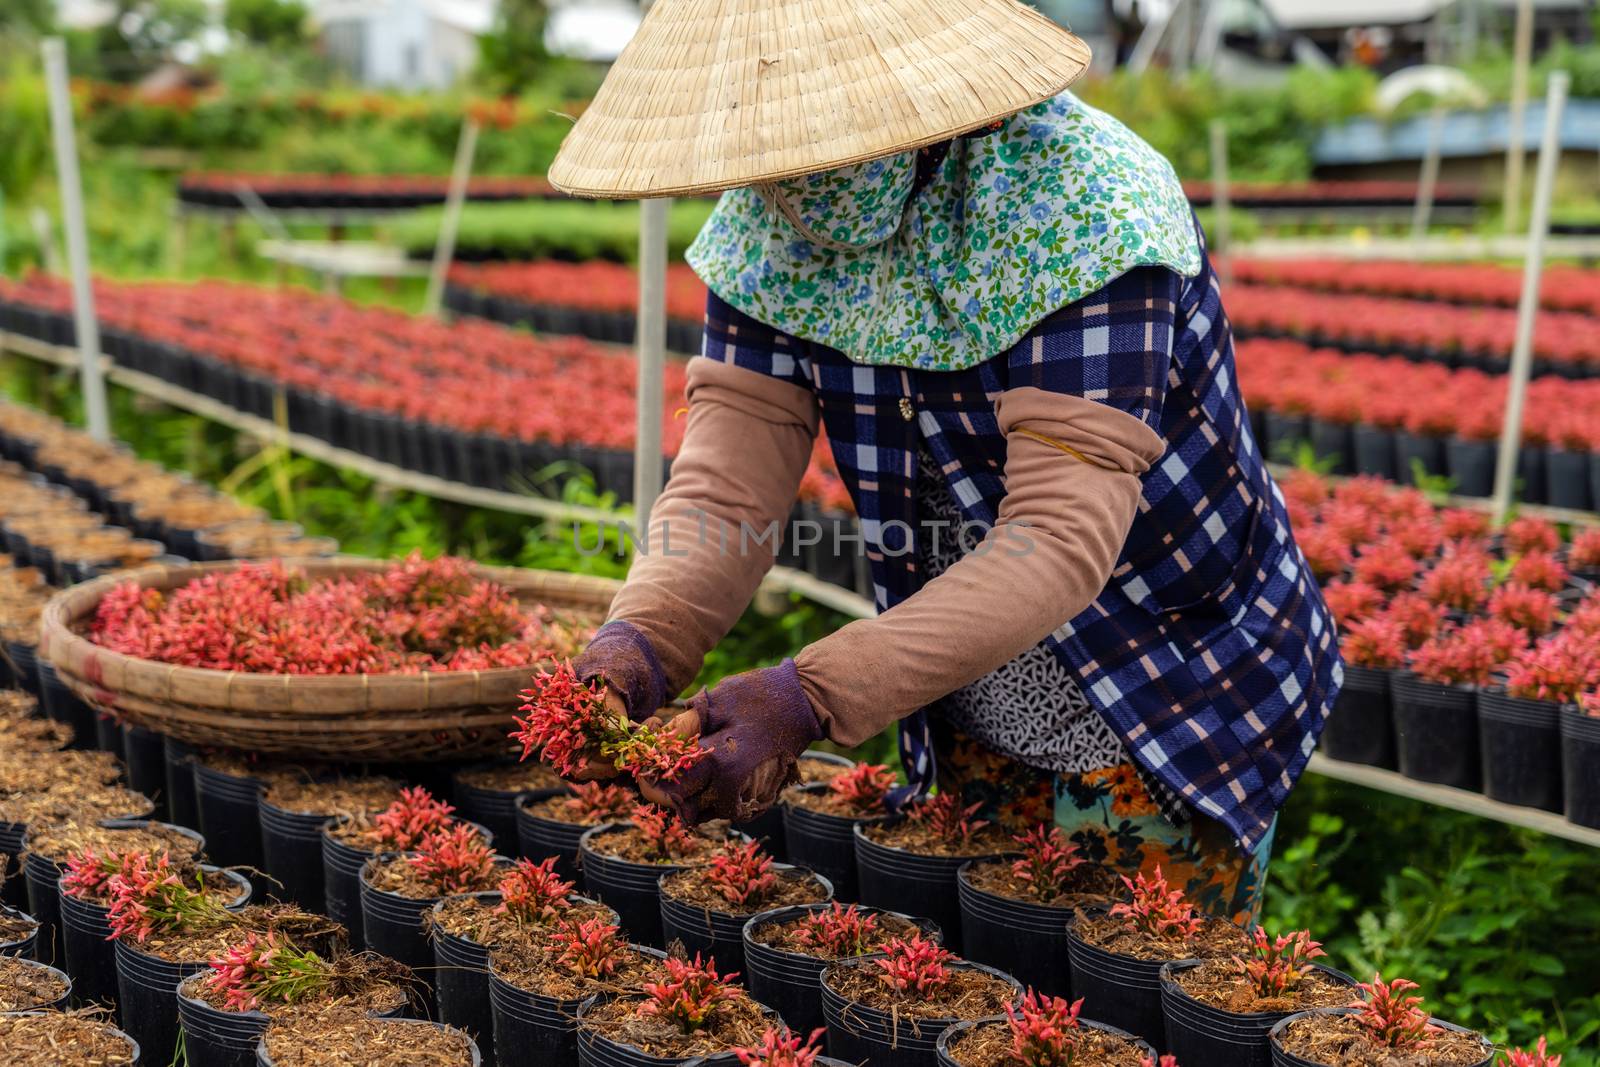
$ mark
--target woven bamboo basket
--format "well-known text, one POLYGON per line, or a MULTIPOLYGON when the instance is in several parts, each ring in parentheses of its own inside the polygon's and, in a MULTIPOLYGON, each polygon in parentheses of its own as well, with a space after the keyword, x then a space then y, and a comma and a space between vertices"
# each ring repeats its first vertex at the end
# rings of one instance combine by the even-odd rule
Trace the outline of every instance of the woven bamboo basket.
MULTIPOLYGON (((244 673, 185 667, 134 658, 93 644, 83 635, 103 596, 129 580, 146 588, 173 589, 203 575, 237 567, 237 561, 176 566, 153 566, 76 585, 55 596, 44 609, 39 650, 73 692, 96 708, 128 722, 192 744, 221 746, 282 757, 404 761, 489 755, 506 752, 512 719, 532 672, 524 667, 493 670, 322 676, 244 673)), ((525 605, 541 604, 581 621, 601 622, 618 585, 610 580, 557 572, 475 567, 476 574, 507 586, 525 605)), ((337 557, 283 561, 314 578, 382 569, 388 561, 337 557)))

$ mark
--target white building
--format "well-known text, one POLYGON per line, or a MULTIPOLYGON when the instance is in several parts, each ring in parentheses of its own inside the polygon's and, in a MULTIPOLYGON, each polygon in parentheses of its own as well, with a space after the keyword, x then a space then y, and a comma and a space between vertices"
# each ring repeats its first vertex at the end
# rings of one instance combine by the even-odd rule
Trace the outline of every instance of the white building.
POLYGON ((413 90, 447 88, 469 72, 477 61, 477 37, 492 27, 495 9, 494 0, 319 0, 312 9, 328 54, 351 78, 368 85, 413 90))

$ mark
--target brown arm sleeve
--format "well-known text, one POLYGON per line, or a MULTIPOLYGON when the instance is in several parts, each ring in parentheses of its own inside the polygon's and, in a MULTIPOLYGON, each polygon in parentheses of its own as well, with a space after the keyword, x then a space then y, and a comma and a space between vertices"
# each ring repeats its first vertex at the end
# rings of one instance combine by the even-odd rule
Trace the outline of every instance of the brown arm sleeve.
POLYGON ((804 649, 795 659, 801 685, 834 742, 856 745, 895 721, 1008 662, 1088 606, 1106 585, 1139 505, 1142 474, 1165 452, 1165 441, 1136 417, 1094 401, 1026 387, 1005 391, 996 405, 1000 428, 1007 438, 1004 496, 996 525, 974 550, 905 601, 876 618, 854 622, 804 649))
POLYGON ((648 543, 636 556, 626 582, 612 604, 610 619, 629 622, 643 633, 661 662, 669 697, 682 691, 698 672, 705 654, 724 636, 745 609, 765 573, 772 567, 778 545, 776 535, 757 540, 775 524, 779 530, 791 511, 818 429, 818 404, 812 391, 745 369, 699 356, 688 363, 688 426, 668 484, 654 507, 648 543))

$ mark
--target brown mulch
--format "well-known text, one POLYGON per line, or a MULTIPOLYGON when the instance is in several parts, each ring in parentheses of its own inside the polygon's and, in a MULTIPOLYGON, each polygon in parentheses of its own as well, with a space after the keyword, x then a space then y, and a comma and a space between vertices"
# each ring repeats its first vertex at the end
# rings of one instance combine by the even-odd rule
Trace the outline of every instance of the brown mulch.
POLYGON ((9 753, 33 756, 64 749, 73 740, 74 732, 71 726, 49 719, 30 716, 10 717, 0 715, 4 728, 0 735, 0 748, 9 753))
POLYGON ((1236 1014, 1261 1013, 1291 1013, 1322 1007, 1347 1007, 1359 997, 1354 987, 1320 971, 1311 971, 1296 989, 1281 997, 1261 997, 1250 983, 1242 979, 1231 959, 1217 958, 1178 972, 1174 980, 1182 990, 1197 1001, 1236 1014))
POLYGON ((1069 908, 1086 907, 1104 903, 1120 896, 1118 877, 1110 868, 1094 863, 1082 863, 1072 871, 1067 882, 1042 897, 1034 885, 1017 877, 1012 868, 1013 860, 1009 858, 973 864, 966 877, 974 888, 1002 897, 1049 907, 1069 908))
POLYGON ((341 820, 326 831, 334 840, 353 848, 373 852, 380 851, 385 847, 377 829, 373 824, 369 814, 363 813, 341 820))
POLYGON ((1377 1044, 1351 1015, 1327 1015, 1298 1020, 1282 1031, 1281 1042, 1285 1050, 1301 1058, 1330 1067, 1470 1067, 1489 1057, 1490 1049, 1478 1035, 1445 1030, 1435 1030, 1424 1050, 1402 1052, 1377 1044))
POLYGON ((558 775, 546 765, 536 762, 530 762, 478 768, 462 772, 457 777, 460 782, 475 788, 505 792, 520 792, 560 787, 564 784, 558 775))
POLYGON ((287 905, 252 905, 232 914, 227 920, 202 924, 180 931, 154 933, 144 942, 131 942, 130 947, 172 963, 205 963, 222 955, 249 933, 278 933, 298 946, 331 957, 339 952, 347 936, 341 925, 323 916, 311 914, 287 905))
POLYGON ((432 1025, 371 1018, 349 1011, 333 1011, 311 1014, 298 1013, 268 1027, 262 1039, 276 1067, 467 1067, 471 1062, 471 1041, 462 1031, 432 1025))
MULTIPOLYGON (((368 875, 364 873, 363 877, 372 888, 414 900, 434 899, 447 895, 421 875, 413 864, 409 863, 403 854, 375 864, 368 875)), ((490 872, 480 883, 465 891, 474 892, 495 890, 505 872, 499 868, 491 868, 490 872)))
POLYGON ((718 1007, 702 1030, 687 1035, 673 1025, 655 1018, 638 1015, 638 1001, 624 998, 598 1004, 583 1017, 582 1027, 618 1043, 629 1045, 657 1058, 677 1058, 713 1055, 733 1048, 755 1045, 771 1023, 758 1005, 746 996, 718 1007))
POLYGON ((0 956, 0 1011, 21 1011, 44 1007, 53 1003, 68 992, 68 985, 59 975, 33 962, 9 956, 0 956))
POLYGON ((30 918, 25 918, 19 913, 8 913, 0 910, 0 944, 8 944, 22 941, 38 928, 38 923, 30 918))
POLYGON ((686 869, 667 876, 662 883, 662 891, 673 899, 707 911, 730 915, 752 915, 758 912, 787 906, 824 902, 828 897, 822 882, 810 871, 777 871, 777 884, 772 890, 743 904, 732 903, 706 879, 707 867, 686 869))
POLYGON ((279 763, 274 761, 251 758, 237 753, 217 751, 196 756, 194 763, 217 772, 240 778, 256 778, 268 786, 283 781, 303 781, 314 777, 318 769, 314 764, 279 763))
POLYGON ((132 1044, 128 1038, 117 1033, 112 1024, 95 1012, 52 1013, 34 1016, 14 1015, 0 1017, 0 1048, 4 1053, 4 1067, 128 1067, 133 1063, 132 1044))
MULTIPOLYGON (((1007 1067, 1015 1062, 1012 1057, 1012 1040, 1009 1027, 1003 1023, 983 1023, 964 1032, 948 1044, 947 1048, 952 1058, 962 1067, 1007 1067)), ((1080 1042, 1072 1057, 1073 1067, 1142 1067, 1144 1054, 1138 1045, 1127 1039, 1086 1027, 1080 1030, 1080 1042)))
POLYGON ((805 784, 826 783, 841 775, 850 771, 852 767, 813 757, 801 756, 797 763, 797 772, 801 782, 805 784))
MULTIPOLYGON (((117 781, 122 773, 120 763, 112 753, 103 751, 69 750, 60 752, 42 753, 8 752, 0 754, 0 792, 46 792, 55 789, 79 789, 89 784, 108 785, 117 781)), ((0 818, 10 818, 1 811, 0 818)))
POLYGON ((909 819, 890 826, 875 825, 864 828, 863 833, 871 840, 883 846, 901 849, 919 855, 946 857, 982 857, 1004 852, 1014 847, 1006 830, 995 824, 987 825, 963 841, 952 841, 936 834, 927 826, 909 819))
POLYGON ((1146 961, 1165 961, 1195 959, 1230 958, 1248 951, 1249 939, 1241 928, 1223 920, 1208 917, 1195 937, 1184 939, 1163 939, 1124 929, 1122 920, 1108 916, 1080 913, 1073 930, 1081 940, 1105 951, 1146 961))
POLYGON ((657 981, 664 976, 663 961, 628 947, 624 952, 624 961, 612 975, 597 979, 573 974, 558 965, 553 954, 547 951, 527 952, 508 950, 492 953, 492 966, 495 973, 518 988, 559 1000, 576 1000, 600 993, 623 993, 638 992, 646 982, 657 981))
POLYGON ((121 829, 105 827, 90 822, 68 821, 30 830, 25 842, 27 851, 64 865, 70 855, 85 849, 129 851, 144 851, 156 854, 167 850, 175 860, 197 856, 199 842, 175 829, 160 825, 121 829))
MULTIPOLYGON (((816 959, 831 960, 843 957, 826 953, 819 953, 810 947, 802 947, 793 940, 794 933, 806 921, 803 916, 786 922, 763 925, 752 935, 757 942, 782 950, 816 959)), ((878 951, 894 939, 908 937, 922 931, 918 925, 896 916, 876 914, 877 928, 867 946, 867 952, 878 951)))
POLYGON ((943 987, 928 994, 899 994, 880 978, 881 971, 870 962, 859 966, 835 967, 824 973, 823 981, 844 999, 884 1012, 893 1012, 910 1020, 925 1019, 966 1020, 1001 1014, 1014 1000, 1016 992, 1010 983, 986 972, 960 967, 951 967, 948 980, 943 987))
POLYGON ((661 858, 640 832, 631 826, 622 827, 614 831, 600 834, 590 839, 590 847, 600 854, 641 864, 676 864, 693 863, 708 860, 726 838, 725 824, 709 823, 696 829, 697 840, 694 849, 685 855, 661 858))
MULTIPOLYGON (((526 947, 541 945, 551 927, 542 925, 524 923, 509 913, 497 911, 497 903, 468 896, 446 898, 439 910, 428 912, 424 920, 429 926, 491 948, 511 946, 526 947)), ((614 913, 604 905, 586 901, 574 901, 565 914, 578 922, 600 917, 611 922, 614 913)))
POLYGON ((796 807, 845 819, 867 819, 884 817, 888 812, 880 807, 864 811, 832 790, 807 790, 803 788, 791 788, 782 793, 783 802, 796 807))
MULTIPOLYGON (((274 1019, 305 1012, 343 1009, 365 1014, 381 1014, 419 1003, 419 994, 424 983, 405 965, 372 951, 338 957, 333 961, 334 971, 329 986, 312 996, 292 1003, 264 1003, 256 1009, 274 1019)), ((184 992, 220 1011, 232 1011, 221 994, 213 992, 206 981, 193 981, 184 987, 184 992)))
POLYGON ((39 827, 70 821, 96 822, 109 818, 141 818, 153 812, 154 804, 148 797, 121 786, 109 785, 85 785, 81 780, 58 784, 46 790, 33 790, 0 797, 0 820, 39 827))
POLYGON ((403 783, 384 777, 371 777, 317 782, 294 778, 274 780, 266 790, 262 799, 276 807, 294 813, 310 815, 323 814, 330 816, 377 812, 384 810, 398 795, 403 783))

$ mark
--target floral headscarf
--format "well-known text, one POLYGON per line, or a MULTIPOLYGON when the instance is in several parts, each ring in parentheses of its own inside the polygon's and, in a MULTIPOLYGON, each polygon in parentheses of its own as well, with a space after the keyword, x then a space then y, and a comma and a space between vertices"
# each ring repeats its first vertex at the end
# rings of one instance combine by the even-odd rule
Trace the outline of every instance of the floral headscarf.
POLYGON ((1115 119, 1064 93, 1013 116, 992 134, 958 139, 923 189, 913 195, 917 154, 906 153, 784 182, 726 192, 686 257, 708 287, 733 306, 776 329, 838 349, 856 362, 931 370, 965 370, 1010 348, 1038 322, 1137 266, 1163 265, 1187 277, 1199 273, 1200 251, 1190 207, 1170 163, 1115 119))

